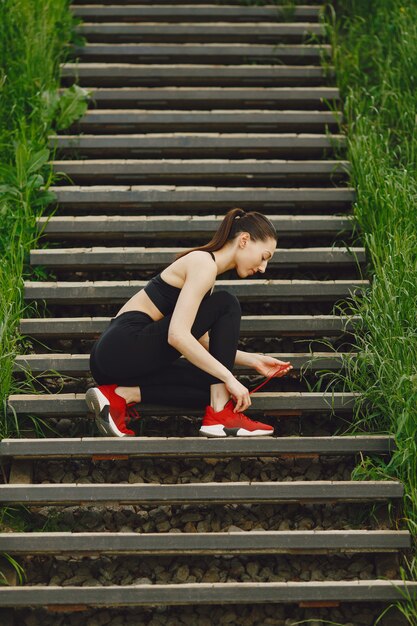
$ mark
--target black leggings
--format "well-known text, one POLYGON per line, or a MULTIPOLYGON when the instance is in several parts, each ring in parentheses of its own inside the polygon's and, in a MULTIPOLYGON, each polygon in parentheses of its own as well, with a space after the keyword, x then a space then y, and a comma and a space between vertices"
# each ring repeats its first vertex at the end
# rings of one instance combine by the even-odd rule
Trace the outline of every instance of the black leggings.
MULTIPOLYGON (((108 326, 93 346, 90 356, 90 370, 97 385, 114 384, 121 386, 140 386, 141 402, 166 405, 177 404, 182 406, 203 408, 210 403, 210 385, 223 382, 190 362, 167 341, 168 329, 172 317, 172 313, 155 322, 147 313, 139 311, 127 311, 112 319, 108 326)), ((237 297, 226 290, 219 290, 202 300, 190 332, 196 339, 200 339, 206 332, 210 331, 209 352, 232 372, 234 364, 240 331, 241 306, 237 297)))

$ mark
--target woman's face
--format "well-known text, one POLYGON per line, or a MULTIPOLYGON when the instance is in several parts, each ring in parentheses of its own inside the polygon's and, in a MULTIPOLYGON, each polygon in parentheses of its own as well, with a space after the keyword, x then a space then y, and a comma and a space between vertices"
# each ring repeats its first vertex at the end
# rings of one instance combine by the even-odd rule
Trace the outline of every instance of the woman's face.
POLYGON ((265 241, 253 241, 250 237, 249 233, 240 233, 236 257, 237 262, 236 271, 241 278, 251 276, 258 272, 264 273, 268 263, 275 251, 277 243, 274 238, 269 238, 265 241))

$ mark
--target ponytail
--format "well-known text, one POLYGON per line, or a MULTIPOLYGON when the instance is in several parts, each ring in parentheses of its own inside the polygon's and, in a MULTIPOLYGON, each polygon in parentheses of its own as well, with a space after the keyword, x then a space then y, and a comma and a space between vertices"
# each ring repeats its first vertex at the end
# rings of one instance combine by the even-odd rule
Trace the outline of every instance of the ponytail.
POLYGON ((178 259, 193 251, 198 250, 210 251, 214 252, 220 249, 229 241, 234 240, 239 232, 248 232, 254 241, 260 240, 264 241, 269 238, 278 239, 276 230, 272 222, 260 212, 254 211, 247 212, 240 208, 233 208, 228 211, 219 226, 213 237, 208 243, 176 254, 174 260, 178 259))

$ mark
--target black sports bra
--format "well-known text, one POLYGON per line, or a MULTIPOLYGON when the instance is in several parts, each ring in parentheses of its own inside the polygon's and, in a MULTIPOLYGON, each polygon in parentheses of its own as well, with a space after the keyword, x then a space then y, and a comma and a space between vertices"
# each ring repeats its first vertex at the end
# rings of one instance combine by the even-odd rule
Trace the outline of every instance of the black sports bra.
MULTIPOLYGON (((171 285, 161 278, 161 272, 160 272, 148 281, 144 288, 144 290, 155 305, 165 316, 174 310, 181 288, 171 285)), ((209 296, 211 292, 211 289, 204 295, 203 300, 209 296)), ((212 257, 215 260, 214 252, 208 251, 212 257)))

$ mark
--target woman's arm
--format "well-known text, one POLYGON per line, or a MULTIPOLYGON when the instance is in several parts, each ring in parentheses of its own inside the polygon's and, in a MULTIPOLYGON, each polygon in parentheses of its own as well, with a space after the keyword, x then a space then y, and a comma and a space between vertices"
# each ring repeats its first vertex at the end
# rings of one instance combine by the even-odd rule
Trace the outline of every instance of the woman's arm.
POLYGON ((204 349, 202 344, 192 335, 191 328, 204 295, 210 287, 212 287, 216 277, 216 264, 207 264, 207 255, 197 252, 191 253, 193 257, 187 266, 184 284, 178 297, 170 322, 167 339, 168 343, 184 355, 186 359, 198 367, 224 382, 234 379, 233 373, 218 360, 204 349))

